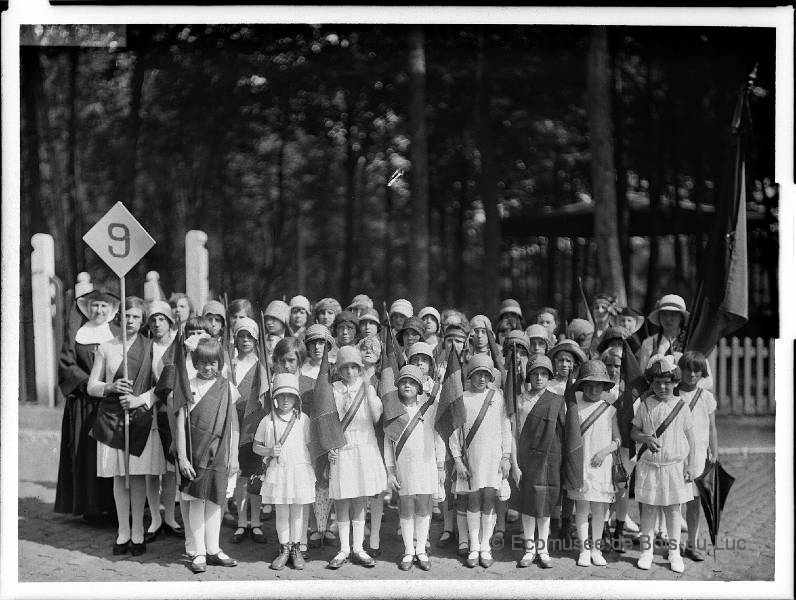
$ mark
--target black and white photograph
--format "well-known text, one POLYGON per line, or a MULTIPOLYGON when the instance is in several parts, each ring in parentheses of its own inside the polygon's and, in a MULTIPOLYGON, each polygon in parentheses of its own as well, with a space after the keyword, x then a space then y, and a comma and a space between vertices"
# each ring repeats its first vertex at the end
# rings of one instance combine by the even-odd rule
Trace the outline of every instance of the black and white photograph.
POLYGON ((54 7, 13 2, 2 16, 2 416, 0 597, 589 597, 791 597, 793 593, 793 284, 793 9, 645 9, 358 7, 54 7))

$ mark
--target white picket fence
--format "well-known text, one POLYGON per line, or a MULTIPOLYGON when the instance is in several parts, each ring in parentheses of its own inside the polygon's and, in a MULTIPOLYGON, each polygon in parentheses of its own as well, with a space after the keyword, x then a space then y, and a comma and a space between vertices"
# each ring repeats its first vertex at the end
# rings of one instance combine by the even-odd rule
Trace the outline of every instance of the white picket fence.
POLYGON ((774 372, 775 365, 774 354, 774 339, 731 337, 721 339, 716 349, 709 358, 710 365, 714 379, 714 392, 716 397, 718 414, 731 415, 775 415, 774 372))

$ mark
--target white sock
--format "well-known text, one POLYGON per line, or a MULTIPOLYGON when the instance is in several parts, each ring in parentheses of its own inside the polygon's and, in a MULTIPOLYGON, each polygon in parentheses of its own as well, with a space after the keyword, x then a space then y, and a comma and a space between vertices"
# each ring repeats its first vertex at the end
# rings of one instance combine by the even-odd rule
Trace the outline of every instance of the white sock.
POLYGON ((308 539, 308 526, 311 508, 311 505, 304 504, 306 505, 301 505, 302 520, 301 527, 300 544, 307 545, 308 539))
POLYGON ((198 554, 194 533, 190 523, 190 502, 181 498, 180 499, 180 510, 183 522, 185 537, 185 551, 187 555, 194 556, 198 554))
POLYGON ((467 512, 456 511, 456 518, 459 541, 459 543, 469 544, 469 536, 467 516, 467 512))
POLYGON ((475 552, 480 551, 480 538, 481 516, 481 512, 473 512, 467 511, 467 527, 469 535, 470 545, 470 550, 475 552))
MULTIPOLYGON (((289 507, 289 516, 290 530, 289 541, 295 544, 300 543, 302 535, 302 527, 304 522, 303 515, 304 509, 303 505, 297 504, 291 504, 289 507)), ((306 527, 304 527, 304 534, 306 537, 306 527)))
POLYGON ((196 555, 207 555, 205 528, 206 530, 204 500, 190 500, 189 515, 189 526, 192 532, 196 555))
POLYGON ((118 524, 117 538, 116 543, 124 543, 131 540, 130 514, 130 496, 129 492, 125 487, 125 477, 113 477, 113 493, 117 516, 118 524))
MULTIPOLYGON (((130 499, 132 524, 131 539, 133 543, 143 543, 144 539, 144 531, 143 520, 145 507, 147 498, 146 480, 145 476, 131 476, 130 481, 130 499)), ((160 516, 158 508, 158 517, 160 516)))
POLYGON ((283 504, 277 504, 275 511, 275 525, 278 539, 280 544, 284 545, 290 543, 290 506, 283 504))
POLYGON ((407 554, 414 555, 414 541, 415 531, 414 533, 415 522, 414 517, 410 516, 411 517, 400 517, 401 534, 404 544, 404 553, 407 554))
POLYGON ((378 549, 380 545, 380 529, 383 516, 384 506, 381 493, 370 499, 371 526, 370 531, 370 547, 373 549, 378 549))
POLYGON ((362 552, 363 550, 365 522, 365 520, 359 521, 352 520, 353 538, 353 550, 356 552, 362 552))
POLYGON ((204 509, 205 527, 206 550, 209 555, 215 555, 221 552, 219 541, 222 518, 222 511, 221 506, 210 501, 206 501, 204 509))
POLYGON ((536 519, 536 524, 538 531, 538 541, 537 546, 539 553, 548 554, 548 538, 549 536, 551 517, 540 517, 536 519))
POLYGON ((490 552, 491 550, 490 540, 494 531, 497 520, 497 516, 495 513, 487 514, 482 513, 481 516, 480 539, 480 544, 481 552, 490 552))
POLYGON ((524 539, 527 541, 529 540, 533 542, 535 535, 535 520, 532 516, 522 513, 521 518, 522 522, 524 539))
POLYGON ((416 515, 414 519, 415 534, 417 539, 415 550, 416 555, 426 554, 426 542, 428 537, 431 519, 431 515, 427 514, 426 516, 420 516, 416 515))
MULTIPOLYGON (((160 482, 160 476, 152 475, 145 476, 146 486, 146 497, 149 505, 151 517, 151 522, 148 531, 153 532, 157 530, 161 525, 163 521, 160 512, 160 497, 161 493, 160 482)), ((173 502, 172 507, 173 510, 173 502)))
POLYGON ((340 542, 340 551, 345 554, 349 554, 351 550, 350 545, 350 530, 351 522, 347 520, 338 520, 338 535, 340 542))

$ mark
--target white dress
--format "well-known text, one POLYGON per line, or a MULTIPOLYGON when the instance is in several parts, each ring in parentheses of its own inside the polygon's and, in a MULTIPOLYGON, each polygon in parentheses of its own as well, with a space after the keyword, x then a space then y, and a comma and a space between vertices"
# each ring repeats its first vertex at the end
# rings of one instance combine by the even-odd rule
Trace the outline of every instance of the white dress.
MULTIPOLYGON (((367 384, 366 395, 345 433, 346 445, 339 449, 337 459, 330 463, 329 497, 333 500, 372 496, 385 490, 387 486, 386 471, 374 428, 382 413, 382 405, 373 386, 367 384)), ((334 398, 341 421, 352 404, 363 382, 360 377, 351 388, 339 381, 333 383, 334 398)))
MULTIPOLYGON (((140 456, 129 454, 130 475, 162 475, 166 470, 166 462, 160 438, 157 431, 157 419, 153 413, 152 425, 143 451, 140 456)), ((93 391, 99 391, 101 396, 101 388, 105 382, 113 381, 122 361, 122 343, 120 339, 115 338, 100 345, 95 353, 95 361, 101 361, 103 365, 103 381, 96 384, 89 382, 90 387, 99 386, 93 391)), ((97 476, 102 477, 126 476, 124 450, 113 448, 102 443, 97 442, 97 476)), ((148 389, 142 396, 150 407, 155 399, 152 389, 148 389)), ((126 343, 128 350, 136 340, 135 336, 126 343)))
MULTIPOLYGON (((300 412, 284 443, 279 457, 267 457, 263 460, 268 464, 261 491, 263 504, 308 504, 315 501, 315 475, 308 447, 310 432, 310 420, 308 416, 300 412)), ((274 433, 274 419, 269 415, 262 419, 255 435, 255 441, 269 448, 273 448, 276 442, 283 434, 290 420, 290 415, 284 417, 274 412, 276 425, 276 437, 274 433)))
MULTIPOLYGON (((693 499, 692 487, 685 481, 684 471, 689 452, 689 447, 685 432, 693 427, 693 419, 687 404, 679 412, 658 440, 662 446, 656 454, 648 450, 637 460, 635 494, 636 500, 640 503, 659 506, 668 506, 680 504, 693 499)), ((644 434, 651 435, 667 417, 678 401, 678 397, 673 396, 663 400, 653 395, 640 404, 632 422, 634 426, 642 430, 644 434)))
MULTIPOLYGON (((592 457, 600 450, 611 444, 613 437, 612 421, 616 411, 615 407, 610 407, 602 413, 586 431, 583 435, 583 486, 577 490, 567 489, 569 499, 594 502, 613 502, 615 491, 612 476, 613 452, 607 456, 599 467, 590 466, 592 457)), ((576 392, 577 406, 580 423, 584 422, 589 416, 603 405, 603 401, 591 402, 583 400, 582 393, 576 392)))
MULTIPOLYGON (((512 447, 511 425, 506 413, 504 399, 500 390, 496 390, 480 426, 467 450, 466 462, 470 475, 470 480, 456 478, 453 493, 468 493, 485 487, 500 488, 502 479, 499 469, 502 456, 510 455, 512 447)), ((450 452, 454 458, 461 457, 464 439, 477 418, 485 399, 492 388, 488 388, 481 393, 465 391, 463 397, 466 413, 465 426, 454 431, 449 440, 450 452)))
MULTIPOLYGON (((695 462, 692 474, 696 477, 702 473, 706 464, 710 434, 710 415, 715 413, 717 406, 715 398, 710 391, 703 389, 701 394, 691 414, 693 419, 693 436, 695 444, 695 462)), ((697 389, 690 391, 679 390, 680 398, 689 406, 697 389)), ((698 487, 692 482, 692 489, 695 497, 699 496, 698 487)))
MULTIPOLYGON (((395 455, 396 444, 386 437, 384 443, 384 454, 386 466, 390 468, 395 467, 399 485, 398 494, 402 496, 421 494, 437 495, 439 484, 437 465, 444 464, 446 451, 444 441, 435 429, 436 416, 438 404, 434 403, 428 409, 412 431, 404 444, 396 464, 395 455)), ((405 406, 409 420, 413 419, 427 399, 426 395, 420 395, 416 404, 405 406)))

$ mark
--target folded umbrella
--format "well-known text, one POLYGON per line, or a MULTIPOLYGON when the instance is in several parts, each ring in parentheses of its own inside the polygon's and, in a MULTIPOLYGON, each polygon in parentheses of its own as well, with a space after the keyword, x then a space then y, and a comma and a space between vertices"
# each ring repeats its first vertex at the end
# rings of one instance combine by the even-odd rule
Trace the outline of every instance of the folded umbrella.
POLYGON ((721 514, 731 487, 735 483, 735 478, 725 471, 720 463, 716 461, 708 464, 703 474, 693 480, 699 491, 701 505, 703 509, 708 526, 710 538, 714 548, 714 562, 716 558, 716 539, 719 531, 721 514))

